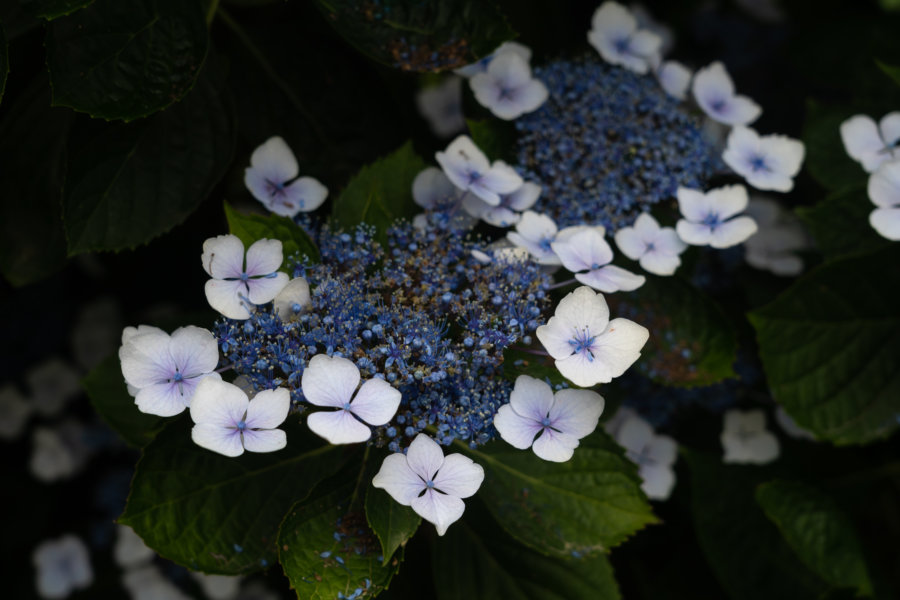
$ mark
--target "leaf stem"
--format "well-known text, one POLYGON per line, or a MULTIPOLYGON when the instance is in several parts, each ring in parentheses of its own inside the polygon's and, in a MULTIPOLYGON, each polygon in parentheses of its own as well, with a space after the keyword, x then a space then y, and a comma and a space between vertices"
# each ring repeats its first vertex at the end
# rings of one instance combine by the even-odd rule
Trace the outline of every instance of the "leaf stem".
POLYGON ((206 21, 207 25, 211 25, 212 22, 215 17, 219 4, 219 0, 210 0, 206 15, 206 21))

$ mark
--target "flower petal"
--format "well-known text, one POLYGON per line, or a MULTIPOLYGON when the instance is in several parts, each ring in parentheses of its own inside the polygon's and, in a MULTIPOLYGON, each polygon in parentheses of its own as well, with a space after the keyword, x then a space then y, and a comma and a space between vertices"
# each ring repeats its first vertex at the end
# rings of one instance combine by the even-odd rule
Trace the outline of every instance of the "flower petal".
POLYGON ((553 462, 564 462, 569 460, 573 455, 575 448, 580 444, 577 437, 564 433, 556 432, 547 427, 535 441, 532 447, 535 454, 541 459, 553 462))
POLYGON ((371 430, 367 426, 360 422, 347 410, 340 409, 335 411, 321 411, 309 414, 307 418, 307 425, 313 432, 335 445, 365 442, 371 437, 371 430))
POLYGON ((123 376, 127 383, 137 388, 141 388, 167 381, 175 374, 174 362, 169 352, 170 336, 163 331, 135 335, 119 349, 119 355, 123 376))
POLYGON ((713 229, 710 244, 711 247, 719 249, 727 248, 741 243, 745 241, 757 231, 757 226, 755 221, 750 217, 744 216, 740 216, 725 222, 719 225, 713 229))
POLYGON ((641 488, 650 500, 666 500, 670 496, 676 480, 674 471, 670 466, 650 464, 646 464, 640 466, 639 473, 643 480, 641 488))
POLYGON ((236 457, 244 453, 244 448, 241 442, 241 437, 240 433, 236 428, 228 429, 209 423, 200 423, 194 425, 191 432, 191 436, 194 443, 203 448, 230 457, 236 457))
POLYGON ((674 274, 681 263, 680 257, 676 255, 665 254, 661 252, 654 251, 647 253, 640 258, 639 265, 646 271, 659 276, 668 276, 674 274))
POLYGON ((869 178, 867 186, 868 196, 872 203, 879 207, 888 208, 896 206, 900 206, 900 160, 883 163, 869 178))
POLYGON ((271 301, 282 291, 289 281, 289 276, 285 273, 281 272, 277 272, 267 277, 248 279, 247 283, 249 300, 254 304, 258 305, 267 303, 271 301))
POLYGON ((212 378, 204 378, 197 386, 191 402, 190 412, 193 423, 207 423, 223 428, 235 427, 241 421, 245 419, 249 404, 247 396, 240 388, 230 383, 212 378))
POLYGON ((429 167, 418 173, 413 182, 412 189, 413 198, 416 204, 426 209, 431 209, 440 204, 446 203, 447 199, 456 197, 458 188, 449 180, 442 170, 435 167, 429 167))
POLYGON ((247 286, 240 280, 229 281, 218 279, 211 279, 206 282, 204 289, 207 300, 211 307, 227 318, 238 320, 244 320, 250 318, 249 302, 247 286))
POLYGON ((657 71, 657 77, 663 90, 671 96, 679 100, 684 100, 687 96, 693 74, 689 69, 682 64, 676 61, 671 60, 663 63, 657 71))
POLYGON ((247 251, 246 260, 246 274, 251 277, 268 275, 278 270, 283 262, 283 248, 281 240, 269 239, 260 239, 251 245, 247 251))
POLYGON ((187 326, 176 330, 172 333, 169 344, 169 351, 175 366, 184 377, 191 377, 212 372, 216 368, 219 358, 218 345, 216 339, 210 331, 196 326, 187 326))
POLYGON ((509 404, 515 413, 520 416, 538 422, 548 416, 554 403, 554 396, 552 388, 544 381, 525 375, 519 375, 516 379, 513 390, 510 394, 509 404))
POLYGON ((539 421, 521 416, 515 412, 511 405, 505 404, 498 409, 493 420, 493 424, 503 440, 515 448, 524 450, 531 447, 535 437, 543 428, 539 421))
POLYGON ((283 423, 289 414, 291 404, 290 393, 288 389, 281 387, 274 389, 261 391, 250 400, 246 410, 246 417, 244 418, 247 428, 254 429, 274 429, 283 423))
POLYGON ((414 511, 426 520, 434 524, 439 535, 443 535, 451 524, 460 518, 464 512, 465 508, 464 502, 459 498, 439 493, 428 489, 423 495, 413 499, 410 504, 414 511))
POLYGON ((201 258, 203 268, 213 278, 220 279, 240 277, 244 270, 244 247, 240 239, 233 235, 222 235, 206 240, 203 245, 203 252, 201 258))
POLYGON ((354 363, 347 359, 340 357, 330 357, 323 354, 319 354, 312 357, 302 375, 301 383, 303 394, 307 401, 318 406, 334 407, 343 408, 345 404, 349 403, 360 381, 360 375, 359 370, 354 363))
POLYGON ((273 452, 285 448, 287 444, 285 431, 278 429, 269 429, 257 430, 245 429, 242 434, 243 446, 247 451, 261 453, 273 452))
POLYGON ((373 486, 384 490, 399 503, 408 507, 414 499, 425 489, 425 482, 409 468, 406 457, 401 453, 394 453, 385 458, 379 471, 372 480, 373 486))
POLYGON ((286 143, 281 137, 273 136, 255 149, 251 156, 251 166, 264 173, 275 183, 283 183, 297 176, 299 169, 295 156, 286 143))
POLYGON ((298 277, 289 281, 275 297, 273 309, 280 316, 283 321, 287 321, 299 315, 299 313, 311 307, 311 299, 309 286, 307 281, 302 277, 298 277))
POLYGON ((446 456, 437 474, 434 478, 434 485, 436 489, 449 495, 464 498, 470 497, 476 493, 484 479, 484 471, 482 467, 467 457, 457 452, 446 456))
POLYGON ((895 208, 880 208, 876 209, 870 213, 869 220, 872 227, 883 237, 889 240, 896 241, 900 241, 900 207, 895 208))
POLYGON ((712 227, 699 223, 695 223, 681 218, 676 224, 676 228, 677 234, 681 240, 688 244, 698 246, 705 246, 709 244, 712 238, 712 227))
POLYGON ((596 338, 592 351, 595 357, 595 361, 603 364, 613 378, 621 375, 639 358, 641 349, 649 338, 649 331, 644 327, 627 319, 617 317, 610 322, 605 332, 596 338))
POLYGON ((749 199, 746 187, 739 184, 723 186, 712 190, 706 193, 707 199, 710 203, 712 212, 718 216, 721 221, 744 211, 747 207, 749 199))
POLYGON ((551 425, 554 429, 578 439, 585 437, 594 431, 605 406, 604 398, 593 391, 572 389, 563 389, 556 392, 555 400, 549 415, 551 425))
POLYGON ((276 203, 284 208, 281 212, 273 209, 272 212, 289 217, 293 217, 300 212, 310 212, 315 210, 324 202, 328 195, 328 189, 319 181, 312 177, 305 176, 297 179, 284 188, 285 198, 276 203))
POLYGON ((873 172, 886 160, 891 156, 882 152, 885 148, 885 143, 874 120, 865 115, 855 115, 842 123, 840 127, 840 133, 845 150, 850 157, 859 162, 867 172, 873 172))
POLYGON ((585 273, 579 273, 575 275, 575 279, 581 283, 603 292, 610 293, 618 291, 632 291, 637 289, 643 285, 647 280, 644 276, 635 274, 614 265, 608 265, 599 269, 595 269, 585 273))
POLYGON ((160 383, 140 388, 135 398, 135 402, 139 410, 143 413, 166 417, 177 415, 184 411, 187 406, 178 390, 177 385, 172 383, 160 383))
POLYGON ((714 209, 711 199, 703 191, 683 187, 679 187, 676 192, 680 212, 688 221, 695 222, 702 222, 714 209))
POLYGON ((425 481, 432 480, 435 474, 440 468, 443 463, 444 457, 443 452, 438 444, 431 438, 425 434, 419 433, 409 446, 406 456, 408 464, 411 470, 425 481))
POLYGON ((382 379, 374 377, 363 384, 350 404, 350 411, 368 424, 376 426, 387 424, 397 412, 401 399, 401 392, 382 379))

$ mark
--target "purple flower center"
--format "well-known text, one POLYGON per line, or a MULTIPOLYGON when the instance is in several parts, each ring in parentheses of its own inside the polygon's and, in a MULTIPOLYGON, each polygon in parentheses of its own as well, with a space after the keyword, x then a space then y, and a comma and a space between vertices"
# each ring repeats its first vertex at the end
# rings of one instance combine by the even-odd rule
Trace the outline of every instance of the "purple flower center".
POLYGON ((244 420, 242 420, 238 422, 236 426, 237 430, 243 432, 246 428, 246 424, 244 420))
POLYGON ((709 213, 702 222, 702 224, 714 229, 721 224, 721 221, 718 214, 714 213, 709 213))
POLYGON ((590 362, 593 360, 592 345, 596 337, 597 336, 591 336, 589 330, 585 327, 583 330, 575 332, 574 337, 567 342, 571 345, 575 354, 585 354, 590 362))
POLYGON ((750 158, 749 163, 750 167, 754 172, 765 171, 769 171, 771 170, 766 163, 765 157, 759 155, 755 155, 750 158))
POLYGON ((626 36, 627 37, 621 37, 615 40, 614 40, 613 44, 616 51, 622 54, 628 53, 630 49, 630 38, 626 36))

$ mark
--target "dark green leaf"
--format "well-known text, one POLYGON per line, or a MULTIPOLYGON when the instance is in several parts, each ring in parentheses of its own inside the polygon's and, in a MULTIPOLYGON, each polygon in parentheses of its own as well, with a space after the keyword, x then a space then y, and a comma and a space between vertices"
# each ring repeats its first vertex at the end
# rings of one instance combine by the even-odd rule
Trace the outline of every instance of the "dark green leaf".
POLYGON ((826 257, 831 258, 849 254, 862 253, 885 246, 890 242, 878 235, 869 222, 869 214, 876 208, 869 199, 865 187, 860 186, 834 192, 812 207, 804 207, 797 209, 797 213, 808 227, 818 246, 826 257))
POLYGON ((461 67, 489 54, 500 44, 516 36, 494 2, 479 0, 447 0, 440 2, 423 2, 416 0, 390 0, 376 4, 359 3, 352 0, 317 0, 316 4, 339 34, 362 53, 379 62, 402 70, 435 72, 461 67))
POLYGON ((366 515, 360 506, 350 506, 354 488, 352 479, 332 492, 295 505, 284 519, 278 534, 279 559, 292 586, 300 598, 312 600, 334 600, 340 593, 349 598, 358 588, 367 592, 363 597, 369 598, 386 588, 399 563, 398 559, 383 565, 379 541, 366 522, 366 515))
POLYGON ((515 140, 515 130, 506 123, 497 119, 489 120, 475 120, 467 119, 466 123, 473 142, 487 155, 490 160, 503 160, 509 162, 515 162, 513 156, 515 140))
POLYGON ((734 328, 722 310, 713 300, 698 289, 678 277, 648 277, 646 284, 628 296, 610 296, 608 298, 613 316, 630 318, 648 328, 651 336, 643 349, 636 367, 641 373, 662 384, 689 387, 709 385, 735 375, 732 366, 736 358, 737 346, 734 328))
POLYGON ((2 100, 5 89, 6 81, 9 70, 8 53, 8 45, 4 29, 1 22, 0 24, 0 102, 2 100))
POLYGON ((611 565, 604 554, 582 558, 560 557, 547 557, 517 543, 479 510, 477 500, 468 502, 464 520, 452 525, 443 537, 437 538, 433 546, 433 571, 438 600, 618 600, 620 596, 611 565))
POLYGON ((657 522, 641 489, 635 466, 623 456, 623 451, 601 429, 582 440, 572 459, 564 463, 550 463, 539 458, 531 451, 520 451, 500 441, 479 449, 471 449, 462 444, 463 452, 485 469, 485 479, 479 493, 493 515, 504 529, 521 542, 544 554, 565 557, 605 552, 648 524, 657 522))
POLYGON ((843 588, 856 588, 861 594, 871 595, 872 589, 861 547, 852 523, 828 495, 803 483, 780 480, 776 480, 757 487, 756 498, 766 515, 778 528, 786 541, 806 566, 830 584, 843 588))
POLYGON ((892 80, 900 87, 900 66, 893 65, 885 63, 876 59, 876 63, 881 70, 892 80))
POLYGON ((134 247, 164 233, 183 221, 206 197, 222 176, 230 161, 234 140, 229 99, 212 72, 205 70, 196 87, 185 100, 152 118, 129 124, 86 123, 70 153, 63 211, 70 254, 99 250, 116 250, 134 247))
POLYGON ((867 176, 861 165, 852 159, 846 152, 840 134, 840 124, 861 111, 856 109, 824 107, 813 101, 807 103, 807 114, 802 137, 807 151, 805 165, 811 175, 824 187, 830 190, 855 187, 866 184, 867 176))
POLYGON ((236 574, 251 572, 273 564, 277 556, 276 537, 280 523, 294 503, 305 498, 320 481, 339 470, 347 457, 346 448, 321 445, 321 440, 292 423, 281 427, 287 432, 288 447, 276 452, 262 454, 246 453, 236 458, 229 458, 201 448, 191 441, 190 419, 183 417, 169 425, 145 448, 136 468, 127 505, 120 522, 132 527, 148 545, 164 557, 192 569, 211 573, 236 574))
POLYGON ((20 286, 38 281, 60 268, 66 260, 66 242, 60 215, 60 206, 65 169, 66 145, 71 115, 69 110, 49 108, 49 91, 45 81, 37 81, 25 91, 9 109, 0 125, 0 162, 3 172, 3 189, 4 199, 0 204, 0 268, 4 277, 13 285, 20 286))
POLYGON ((384 491, 370 485, 366 491, 365 508, 366 518, 369 525, 380 541, 384 565, 390 560, 396 549, 407 542, 417 530, 421 522, 421 518, 409 507, 401 505, 395 501, 384 491))
POLYGON ((560 384, 566 381, 557 368, 552 357, 538 355, 508 347, 503 353, 503 376, 507 379, 514 382, 519 375, 526 375, 543 380, 548 380, 553 384, 560 384))
POLYGON ((319 262, 321 259, 317 248, 306 232, 289 218, 273 214, 267 215, 249 214, 237 212, 226 203, 224 207, 230 233, 238 237, 247 249, 256 241, 263 238, 276 239, 282 242, 285 260, 295 254, 308 256, 313 262, 319 262))
POLYGON ((24 7, 26 11, 36 18, 43 18, 47 20, 52 20, 72 13, 93 3, 95 0, 19 0, 20 4, 24 7))
POLYGON ((774 525, 768 521, 754 499, 756 485, 771 477, 769 469, 756 466, 726 465, 721 462, 721 457, 687 451, 686 456, 689 466, 693 517, 699 541, 712 569, 722 586, 733 600, 813 600, 826 590, 826 586, 799 561, 783 540, 774 525))
POLYGON ((82 383, 93 406, 103 420, 130 445, 141 448, 146 445, 159 433, 166 421, 162 418, 140 412, 135 404, 134 399, 128 394, 117 355, 112 355, 107 358, 84 378, 82 383))
POLYGON ((197 0, 149 0, 142 2, 123 2, 119 0, 98 0, 89 7, 67 18, 54 21, 49 26, 46 40, 48 69, 50 73, 54 105, 70 107, 95 117, 130 120, 149 115, 176 102, 187 94, 193 86, 203 64, 208 49, 208 33, 202 3, 197 0))
POLYGON ((900 411, 900 312, 897 307, 896 293, 900 286, 900 246, 895 244, 877 252, 843 259, 819 267, 797 281, 773 302, 749 315, 757 333, 763 364, 773 396, 799 425, 836 444, 867 443, 887 436, 897 428, 896 414, 900 411))
POLYGON ((397 218, 410 217, 418 211, 412 197, 412 183, 416 175, 428 166, 414 151, 411 142, 407 142, 397 151, 362 168, 349 182, 338 198, 334 201, 332 215, 337 224, 347 229, 353 228, 360 223, 366 223, 375 227, 382 234, 397 218))

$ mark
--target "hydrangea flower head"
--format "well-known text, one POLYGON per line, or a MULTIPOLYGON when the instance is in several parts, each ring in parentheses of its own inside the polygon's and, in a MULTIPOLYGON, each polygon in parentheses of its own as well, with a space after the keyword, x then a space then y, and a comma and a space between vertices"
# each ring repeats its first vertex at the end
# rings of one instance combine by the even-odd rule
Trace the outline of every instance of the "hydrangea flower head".
POLYGON ((877 125, 872 118, 865 115, 856 115, 843 122, 840 127, 840 133, 845 149, 849 156, 860 163, 867 172, 871 173, 877 170, 882 163, 900 157, 900 112, 891 112, 883 117, 877 125))
POLYGON ((522 186, 523 180, 513 169, 501 161, 495 161, 492 165, 483 153, 468 136, 461 135, 452 142, 445 151, 436 153, 436 159, 451 182, 460 189, 474 194, 489 204, 496 206, 500 204, 500 195, 510 193, 522 186))
POLYGON ((54 599, 67 597, 75 590, 87 588, 93 583, 94 576, 90 561, 89 550, 82 540, 75 535, 67 534, 55 540, 45 541, 36 548, 32 555, 32 561, 37 571, 36 585, 38 594, 43 598, 54 599))
POLYGON ((745 96, 737 95, 732 81, 724 66, 721 62, 717 61, 697 71, 693 79, 692 89, 694 97, 701 109, 712 119, 718 122, 729 125, 748 125, 757 119, 761 114, 761 107, 749 98, 745 96))
POLYGON ((612 249, 603 237, 602 229, 587 227, 573 227, 562 231, 551 245, 552 250, 559 258, 564 267, 575 274, 576 281, 608 294, 618 291, 632 291, 645 284, 645 277, 634 274, 622 268, 609 264, 613 257, 612 249))
POLYGON ((583 286, 570 293, 560 301, 554 316, 536 331, 537 336, 555 362, 561 374, 580 387, 588 387, 601 383, 606 383, 621 375, 639 358, 641 349, 649 337, 649 331, 640 325, 624 318, 609 319, 609 310, 603 295, 595 293, 591 288, 583 286))
POLYGON ((870 177, 868 183, 868 195, 870 199, 877 207, 869 216, 870 224, 881 236, 893 241, 900 241, 900 158, 882 164, 870 177))
POLYGON ((666 276, 673 274, 681 263, 680 255, 687 247, 673 228, 662 228, 654 218, 648 213, 642 213, 636 220, 633 227, 626 227, 617 231, 615 235, 615 241, 620 250, 630 259, 639 261, 640 266, 645 270, 656 275, 666 276))
POLYGON ((744 178, 751 185, 760 190, 768 190, 787 192, 793 189, 793 178, 800 170, 805 152, 802 142, 782 135, 773 135, 761 136, 754 130, 744 126, 735 126, 727 138, 727 146, 723 154, 723 159, 727 165, 744 178))
POLYGON ((617 442, 626 449, 626 456, 639 467, 639 474, 642 479, 642 489, 649 499, 666 500, 670 496, 676 481, 673 466, 677 458, 677 444, 671 437, 656 434, 650 424, 633 412, 620 424, 614 436, 617 442))
POLYGON ((245 170, 245 184, 251 194, 272 212, 281 216, 294 217, 300 212, 308 212, 316 209, 323 203, 328 193, 327 188, 314 178, 308 177, 298 177, 299 169, 295 156, 282 138, 277 136, 269 139, 263 144, 255 149, 251 156, 251 166, 245 170))
POLYGON ((486 71, 475 75, 470 80, 470 86, 478 102, 489 110, 496 116, 504 120, 512 120, 526 113, 534 111, 547 100, 548 90, 540 80, 533 78, 529 64, 516 53, 506 52, 498 55, 490 62, 486 71))
POLYGON ((205 240, 203 245, 202 262, 203 268, 212 278, 205 284, 205 293, 210 306, 228 318, 237 319, 246 319, 250 317, 250 306, 271 302, 289 280, 288 275, 278 271, 283 261, 282 244, 279 240, 263 239, 256 241, 247 251, 245 260, 243 243, 235 235, 223 235, 205 240))
POLYGON ((714 189, 707 192, 685 188, 679 188, 677 195, 680 210, 683 216, 676 224, 676 230, 679 237, 688 244, 701 246, 708 245, 714 248, 726 248, 742 243, 757 231, 757 225, 752 218, 745 216, 736 216, 746 209, 748 202, 747 189, 741 185, 731 185, 714 189))
POLYGON ((554 393, 550 386, 543 381, 521 374, 517 379, 508 404, 500 408, 494 418, 494 425, 504 440, 515 448, 522 449, 532 448, 537 456, 547 461, 564 462, 571 458, 581 439, 594 431, 604 408, 604 399, 598 394, 589 390, 563 389, 554 393))
POLYGON ((420 433, 411 443, 406 454, 395 453, 386 457, 379 471, 373 479, 372 486, 383 489, 402 505, 409 506, 424 519, 434 524, 439 535, 443 535, 449 526, 461 517, 465 509, 463 499, 476 494, 484 478, 483 468, 467 457, 457 453, 445 456, 439 445, 426 435, 420 433))
POLYGON ((777 438, 766 429, 765 413, 761 410, 742 411, 734 409, 726 412, 724 418, 724 428, 720 436, 720 440, 725 452, 723 459, 725 463, 758 464, 766 464, 776 459, 780 453, 780 445, 777 438))
POLYGON ((647 74, 651 65, 658 60, 662 39, 651 31, 638 29, 637 19, 622 5, 612 1, 605 1, 595 12, 592 19, 592 28, 588 34, 588 41, 600 54, 604 60, 612 64, 622 66, 639 74, 647 74))

